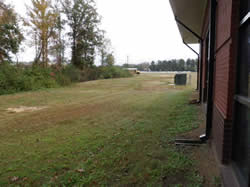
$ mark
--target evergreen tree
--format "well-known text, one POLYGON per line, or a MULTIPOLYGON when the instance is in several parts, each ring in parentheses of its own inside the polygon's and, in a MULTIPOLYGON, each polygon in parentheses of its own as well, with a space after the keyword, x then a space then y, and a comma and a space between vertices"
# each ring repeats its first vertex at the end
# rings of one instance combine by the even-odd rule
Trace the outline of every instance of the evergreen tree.
POLYGON ((149 66, 149 63, 142 63, 137 65, 133 65, 133 67, 137 68, 140 70, 144 70, 150 68, 151 71, 190 71, 194 72, 197 71, 197 66, 198 60, 196 59, 187 59, 187 61, 186 61, 183 59, 174 59, 170 60, 165 60, 163 61, 159 60, 156 64, 153 60, 149 66))
POLYGON ((150 67, 151 71, 156 71, 156 65, 154 61, 152 61, 150 67))

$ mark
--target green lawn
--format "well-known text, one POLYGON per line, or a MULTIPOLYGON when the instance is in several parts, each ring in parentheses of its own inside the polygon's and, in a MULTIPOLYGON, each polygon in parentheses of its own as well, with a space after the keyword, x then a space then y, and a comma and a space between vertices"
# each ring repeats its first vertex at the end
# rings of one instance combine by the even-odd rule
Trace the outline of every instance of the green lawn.
POLYGON ((198 110, 196 106, 187 104, 192 92, 192 88, 174 87, 168 85, 172 80, 165 76, 148 74, 126 79, 104 80, 95 81, 78 84, 65 88, 52 89, 33 92, 21 93, 13 95, 0 96, 0 186, 11 185, 42 186, 141 186, 197 186, 201 184, 202 180, 195 170, 196 163, 188 155, 176 147, 173 142, 176 136, 197 127, 199 123, 197 114, 198 110), (16 108, 20 106, 35 107, 48 107, 38 111, 15 113, 8 112, 6 108, 16 108))

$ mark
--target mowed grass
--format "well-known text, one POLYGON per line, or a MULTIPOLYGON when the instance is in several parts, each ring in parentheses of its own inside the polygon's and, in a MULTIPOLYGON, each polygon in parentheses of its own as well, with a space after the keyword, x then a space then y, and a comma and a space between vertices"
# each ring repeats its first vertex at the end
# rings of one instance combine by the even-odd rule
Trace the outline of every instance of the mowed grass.
POLYGON ((167 76, 147 74, 125 79, 103 80, 88 82, 74 85, 70 87, 15 94, 15 95, 0 96, 0 186, 14 185, 29 186, 162 186, 199 186, 202 181, 195 169, 195 163, 190 156, 174 145, 174 140, 177 135, 198 127, 198 109, 193 105, 189 105, 188 101, 193 92, 191 88, 167 86, 171 80, 167 76), (16 113, 7 112, 6 108, 14 108, 19 106, 48 107, 39 111, 16 113))

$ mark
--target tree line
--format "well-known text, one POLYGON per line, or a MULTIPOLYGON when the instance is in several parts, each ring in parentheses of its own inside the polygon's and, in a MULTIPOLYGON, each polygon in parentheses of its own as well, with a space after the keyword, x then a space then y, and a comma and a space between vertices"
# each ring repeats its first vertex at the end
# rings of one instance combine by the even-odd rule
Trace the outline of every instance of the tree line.
POLYGON ((26 7, 26 16, 22 17, 16 13, 13 7, 0 0, 0 63, 6 61, 12 61, 13 56, 17 55, 20 50, 21 43, 27 41, 31 47, 34 47, 35 51, 33 63, 45 67, 52 63, 61 66, 66 62, 65 53, 66 48, 69 44, 71 47, 71 57, 70 62, 76 67, 80 69, 90 68, 94 66, 94 61, 97 54, 100 54, 102 58, 102 64, 105 65, 114 63, 114 57, 112 53, 110 40, 105 37, 105 30, 100 29, 101 17, 97 11, 95 0, 31 0, 31 5, 26 7))
POLYGON ((114 66, 115 62, 114 56, 112 52, 111 42, 105 35, 105 31, 100 29, 101 17, 97 11, 95 0, 31 0, 31 5, 26 7, 26 16, 22 17, 16 13, 13 7, 5 3, 4 0, 0 0, 0 94, 7 94, 44 88, 51 88, 61 86, 66 86, 74 82, 81 82, 91 80, 126 77, 132 76, 127 70, 114 66), (34 60, 28 64, 18 62, 18 55, 22 50, 23 45, 34 48, 34 60), (99 54, 102 66, 98 67, 94 65, 95 59, 99 54), (70 46, 71 52, 70 59, 67 58, 66 51, 70 46))
POLYGON ((196 59, 187 59, 186 61, 183 59, 174 59, 170 60, 166 60, 160 61, 162 60, 156 61, 158 62, 153 61, 150 63, 147 62, 138 64, 124 64, 123 67, 130 68, 136 68, 141 71, 187 71, 196 72, 197 70, 197 66, 198 60, 196 59))

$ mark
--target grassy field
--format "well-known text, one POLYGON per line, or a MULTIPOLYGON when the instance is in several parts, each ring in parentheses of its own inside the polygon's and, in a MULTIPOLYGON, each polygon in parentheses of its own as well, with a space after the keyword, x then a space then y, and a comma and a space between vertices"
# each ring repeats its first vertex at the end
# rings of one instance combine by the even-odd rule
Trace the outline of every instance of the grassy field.
POLYGON ((0 186, 12 185, 31 186, 149 186, 198 186, 202 184, 202 179, 195 169, 196 163, 190 156, 174 145, 174 139, 178 135, 198 127, 199 121, 197 116, 198 110, 196 106, 187 104, 192 94, 192 88, 174 87, 167 84, 173 81, 167 75, 159 74, 147 74, 125 79, 102 80, 83 83, 64 88, 53 89, 2 96, 0 98, 0 186), (23 108, 23 112, 10 111, 21 106, 35 108, 23 108))

